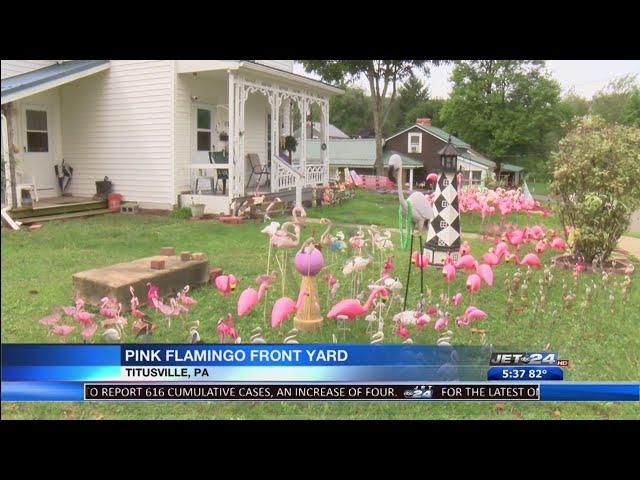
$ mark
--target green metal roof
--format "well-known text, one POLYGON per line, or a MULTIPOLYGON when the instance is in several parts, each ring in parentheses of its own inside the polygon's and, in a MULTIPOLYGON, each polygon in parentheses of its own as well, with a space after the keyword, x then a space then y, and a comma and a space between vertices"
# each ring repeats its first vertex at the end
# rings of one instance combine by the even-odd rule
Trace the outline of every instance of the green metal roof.
MULTIPOLYGON (((328 150, 329 162, 331 166, 362 168, 373 168, 375 164, 376 150, 375 143, 375 139, 331 139, 328 144, 328 150)), ((424 165, 419 161, 395 151, 385 150, 383 153, 383 162, 387 167, 389 158, 392 154, 396 153, 401 156, 403 166, 408 167, 420 168, 424 165)), ((307 142, 307 158, 313 160, 320 160, 320 149, 321 141, 318 139, 309 139, 307 142)))
POLYGON ((524 168, 523 167, 505 163, 504 162, 501 166, 501 170, 506 171, 519 172, 524 170, 524 168))
POLYGON ((468 148, 471 146, 469 144, 437 127, 430 125, 416 124, 417 127, 434 135, 443 141, 447 143, 450 136, 453 145, 458 148, 468 148))
POLYGON ((476 152, 473 152, 465 149, 460 155, 461 157, 479 164, 492 169, 496 167, 496 163, 492 161, 481 155, 476 152))

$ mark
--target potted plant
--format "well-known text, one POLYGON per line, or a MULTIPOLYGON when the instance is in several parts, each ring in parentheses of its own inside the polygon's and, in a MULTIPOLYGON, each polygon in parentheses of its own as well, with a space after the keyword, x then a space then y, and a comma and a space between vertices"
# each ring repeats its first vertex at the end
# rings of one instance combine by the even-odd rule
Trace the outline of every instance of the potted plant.
POLYGON ((284 148, 288 151, 289 155, 289 162, 293 165, 293 161, 292 152, 295 152, 297 147, 297 143, 298 143, 295 137, 289 135, 285 137, 284 148))
POLYGON ((192 203, 190 207, 191 209, 192 218, 198 219, 202 217, 204 214, 205 205, 203 204, 196 204, 192 199, 192 203))
POLYGON ((222 131, 219 135, 219 139, 221 143, 221 149, 226 151, 228 147, 228 143, 229 137, 227 132, 226 131, 222 131))

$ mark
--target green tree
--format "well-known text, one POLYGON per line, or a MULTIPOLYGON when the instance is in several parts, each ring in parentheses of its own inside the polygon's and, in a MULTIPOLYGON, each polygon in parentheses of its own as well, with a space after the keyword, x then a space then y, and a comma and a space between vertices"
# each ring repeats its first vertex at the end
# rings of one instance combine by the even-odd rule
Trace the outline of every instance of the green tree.
POLYGON ((640 127, 640 88, 637 88, 629 98, 627 103, 620 114, 619 123, 626 125, 640 127))
POLYGON ((375 165, 378 176, 383 174, 382 146, 384 124, 396 99, 398 89, 411 75, 414 69, 421 69, 428 75, 428 63, 436 65, 440 63, 439 61, 410 60, 315 60, 302 62, 307 72, 312 72, 317 74, 325 81, 336 83, 345 81, 350 82, 363 77, 368 80, 372 103, 372 114, 376 143, 376 160, 375 165))
POLYGON ((591 106, 590 100, 575 93, 576 92, 571 91, 564 96, 561 101, 559 106, 561 113, 564 122, 570 122, 575 117, 580 117, 588 114, 591 106))
POLYGON ((621 115, 634 92, 638 91, 638 85, 636 79, 637 75, 626 75, 618 78, 609 83, 606 87, 595 94, 592 99, 591 113, 600 116, 609 122, 619 122, 621 115))
POLYGON ((538 157, 538 162, 544 160, 560 135, 561 112, 559 106, 560 85, 548 76, 543 61, 499 60, 458 61, 451 75, 453 86, 451 95, 442 108, 440 115, 446 129, 470 143, 478 150, 486 154, 498 163, 498 168, 503 161, 517 163, 521 156, 538 157))
POLYGON ((558 148, 551 156, 551 163, 554 168, 554 178, 550 185, 551 191, 558 196, 558 213, 564 227, 571 226, 574 230, 569 242, 574 253, 590 264, 594 259, 606 261, 616 246, 619 238, 628 227, 631 214, 640 204, 640 129, 607 122, 599 116, 586 116, 575 119, 568 133, 559 143, 558 148))
POLYGON ((373 130, 371 100, 362 89, 355 87, 349 87, 344 85, 340 87, 345 89, 345 94, 341 95, 335 95, 330 98, 330 113, 331 123, 341 130, 351 136, 364 135, 373 130))

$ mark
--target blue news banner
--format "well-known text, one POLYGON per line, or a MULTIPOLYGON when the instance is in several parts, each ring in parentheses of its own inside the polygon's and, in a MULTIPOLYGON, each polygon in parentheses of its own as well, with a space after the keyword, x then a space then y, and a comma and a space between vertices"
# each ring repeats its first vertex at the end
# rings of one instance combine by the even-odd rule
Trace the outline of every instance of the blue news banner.
POLYGON ((242 401, 271 400, 336 401, 455 400, 640 401, 640 383, 586 383, 563 382, 562 368, 554 365, 538 365, 498 366, 490 364, 491 353, 479 347, 438 345, 300 344, 293 345, 155 344, 133 345, 58 345, 2 344, 2 401, 242 401))

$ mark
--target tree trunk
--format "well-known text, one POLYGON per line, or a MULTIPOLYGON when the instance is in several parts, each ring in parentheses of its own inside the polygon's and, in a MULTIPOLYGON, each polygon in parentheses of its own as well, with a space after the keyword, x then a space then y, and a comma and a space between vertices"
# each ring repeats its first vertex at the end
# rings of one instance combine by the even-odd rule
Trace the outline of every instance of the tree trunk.
MULTIPOLYGON (((382 124, 382 118, 380 110, 381 105, 374 105, 374 127, 376 146, 376 152, 375 167, 376 175, 380 176, 384 176, 384 167, 383 162, 382 143, 383 139, 382 124)), ((375 103, 379 103, 376 98, 374 100, 375 103)))

